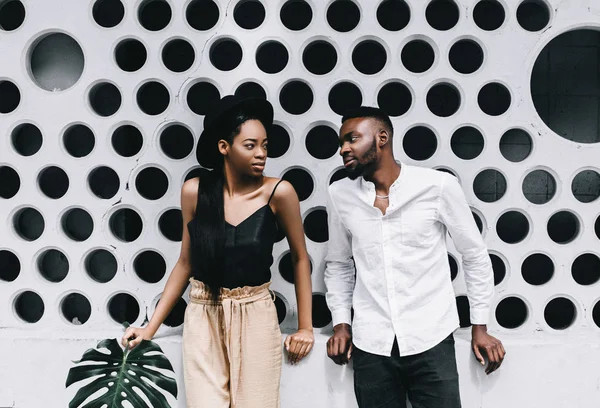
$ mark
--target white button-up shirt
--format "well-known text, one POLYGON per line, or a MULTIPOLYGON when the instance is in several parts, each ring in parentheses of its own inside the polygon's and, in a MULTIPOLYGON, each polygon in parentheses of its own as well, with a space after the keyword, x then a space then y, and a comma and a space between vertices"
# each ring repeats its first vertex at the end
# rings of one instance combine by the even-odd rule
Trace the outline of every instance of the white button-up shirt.
POLYGON ((473 324, 487 324, 494 287, 492 266, 488 253, 463 192, 456 178, 448 173, 402 164, 400 174, 389 190, 389 205, 384 216, 374 205, 376 192, 374 184, 361 177, 355 180, 343 179, 330 185, 327 209, 329 233, 325 275, 327 303, 332 314, 333 324, 351 323, 351 307, 354 311, 352 326, 354 344, 360 349, 373 354, 390 356, 395 336, 401 355, 413 355, 429 350, 460 326, 449 266, 446 239, 447 231, 461 255, 470 307, 470 319, 473 324))

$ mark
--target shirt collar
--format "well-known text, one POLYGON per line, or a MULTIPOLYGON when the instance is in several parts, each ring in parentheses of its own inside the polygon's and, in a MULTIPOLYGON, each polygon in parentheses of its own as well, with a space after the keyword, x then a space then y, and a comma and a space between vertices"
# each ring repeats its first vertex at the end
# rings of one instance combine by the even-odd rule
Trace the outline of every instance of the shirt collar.
MULTIPOLYGON (((408 166, 401 161, 397 160, 396 162, 400 165, 401 169, 400 173, 398 177, 392 184, 390 187, 390 193, 398 189, 405 178, 405 174, 408 166)), ((361 189, 365 192, 374 193, 375 191, 375 187, 374 183, 365 179, 362 175, 359 179, 359 184, 361 189)))

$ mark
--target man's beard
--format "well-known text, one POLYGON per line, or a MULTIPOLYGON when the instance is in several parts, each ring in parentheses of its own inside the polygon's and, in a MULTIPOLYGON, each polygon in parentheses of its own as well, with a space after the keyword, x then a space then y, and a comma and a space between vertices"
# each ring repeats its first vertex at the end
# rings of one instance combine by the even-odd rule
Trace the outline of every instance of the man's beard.
POLYGON ((363 175, 365 171, 369 169, 376 160, 377 156, 376 140, 374 137, 373 143, 361 158, 356 158, 357 164, 353 169, 347 169, 348 176, 352 181, 363 175))

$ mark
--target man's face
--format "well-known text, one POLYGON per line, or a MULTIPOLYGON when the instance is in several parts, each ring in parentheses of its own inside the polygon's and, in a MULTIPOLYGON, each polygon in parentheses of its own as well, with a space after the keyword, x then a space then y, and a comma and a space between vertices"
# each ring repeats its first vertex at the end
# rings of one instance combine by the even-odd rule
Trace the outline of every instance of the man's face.
POLYGON ((365 173, 371 171, 378 159, 377 138, 380 126, 376 120, 369 118, 353 118, 345 121, 342 125, 339 136, 340 148, 340 154, 343 159, 345 168, 348 173, 348 177, 353 180, 361 176, 365 173))

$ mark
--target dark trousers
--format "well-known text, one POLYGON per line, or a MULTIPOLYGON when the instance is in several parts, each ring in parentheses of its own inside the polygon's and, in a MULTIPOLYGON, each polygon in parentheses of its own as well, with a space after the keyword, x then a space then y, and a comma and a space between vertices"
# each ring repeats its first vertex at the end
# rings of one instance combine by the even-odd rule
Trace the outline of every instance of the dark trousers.
POLYGON ((414 408, 461 408, 453 334, 428 351, 415 355, 400 357, 396 340, 390 357, 370 354, 355 347, 353 352, 354 384, 356 398, 360 408, 405 408, 407 396, 414 408))

